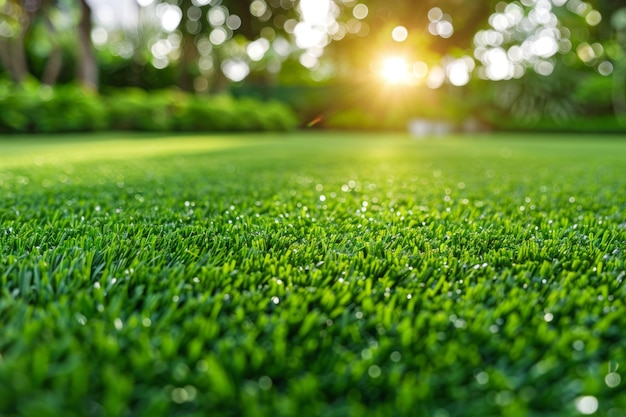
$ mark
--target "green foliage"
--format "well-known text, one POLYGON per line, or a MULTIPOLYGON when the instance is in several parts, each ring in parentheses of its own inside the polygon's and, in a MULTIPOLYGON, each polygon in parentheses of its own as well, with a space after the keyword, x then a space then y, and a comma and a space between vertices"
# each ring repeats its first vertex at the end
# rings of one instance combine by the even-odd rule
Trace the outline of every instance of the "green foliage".
POLYGON ((19 132, 32 132, 83 131, 98 130, 106 127, 106 114, 105 109, 98 96, 75 85, 65 85, 54 88, 47 86, 42 86, 31 79, 18 86, 13 86, 6 82, 0 83, 0 131, 19 132))
POLYGON ((298 123, 296 117, 285 105, 275 101, 262 101, 249 98, 234 99, 228 96, 209 97, 203 96, 194 96, 180 110, 176 126, 178 130, 185 131, 254 131, 287 130, 293 129, 298 123))
POLYGON ((185 105, 187 98, 184 93, 173 90, 162 90, 147 92, 141 89, 131 88, 123 88, 112 92, 105 97, 109 113, 111 127, 116 130, 164 131, 172 130, 176 124, 175 118, 179 112, 179 108, 185 105))
POLYGON ((529 122, 521 120, 509 119, 502 118, 492 124, 492 127, 501 130, 511 131, 542 132, 551 132, 555 133, 562 132, 618 134, 623 134, 626 128, 626 124, 614 115, 605 115, 602 116, 576 117, 568 120, 558 121, 547 119, 543 119, 529 122))
POLYGON ((610 113, 612 110, 612 100, 613 78, 608 76, 603 76, 596 73, 591 73, 586 76, 578 85, 574 94, 574 98, 577 103, 585 108, 588 113, 595 114, 610 113))
POLYGON ((22 85, 16 87, 8 82, 0 82, 0 131, 15 133, 34 132, 42 133, 107 130, 170 131, 265 131, 293 129, 298 123, 294 113, 285 105, 276 101, 262 101, 249 98, 235 99, 225 96, 198 96, 175 90, 159 90, 147 92, 136 88, 115 89, 101 96, 75 85, 63 85, 55 87, 43 86, 34 81, 30 80, 22 85))
POLYGON ((336 112, 332 112, 324 120, 324 126, 335 129, 364 130, 405 130, 410 119, 404 115, 398 115, 400 117, 393 117, 397 114, 391 113, 381 113, 373 109, 365 109, 357 107, 343 109, 336 112))
POLYGON ((112 146, 134 137, 96 136, 80 145, 75 137, 43 150, 40 139, 5 141, 0 159, 0 405, 2 416, 343 416, 571 416, 597 405, 597 415, 620 415, 625 411, 626 315, 626 213, 625 142, 611 139, 533 136, 453 138, 415 141, 401 135, 296 134, 282 136, 236 135, 228 138, 197 136, 135 138, 137 145, 118 150, 123 155, 112 160, 112 146), (73 150, 62 163, 54 160, 67 146, 73 150))

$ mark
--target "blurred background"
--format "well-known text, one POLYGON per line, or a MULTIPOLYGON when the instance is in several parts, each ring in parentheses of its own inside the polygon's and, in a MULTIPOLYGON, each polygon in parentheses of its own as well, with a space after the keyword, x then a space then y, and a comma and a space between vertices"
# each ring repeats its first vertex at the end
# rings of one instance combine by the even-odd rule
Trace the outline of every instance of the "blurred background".
POLYGON ((0 132, 41 132, 110 129, 161 130, 269 130, 302 127, 344 129, 408 129, 418 136, 461 131, 520 130, 603 132, 626 132, 626 3, 622 0, 526 0, 515 1, 463 0, 0 0, 0 132))

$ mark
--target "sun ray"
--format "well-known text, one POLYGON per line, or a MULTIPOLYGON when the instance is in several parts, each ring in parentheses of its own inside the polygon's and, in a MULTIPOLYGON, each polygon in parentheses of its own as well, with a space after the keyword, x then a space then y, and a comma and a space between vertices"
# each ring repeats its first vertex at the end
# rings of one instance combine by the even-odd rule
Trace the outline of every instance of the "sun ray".
POLYGON ((405 58, 398 56, 391 56, 383 59, 380 71, 380 75, 388 84, 409 84, 414 79, 408 63, 405 58))

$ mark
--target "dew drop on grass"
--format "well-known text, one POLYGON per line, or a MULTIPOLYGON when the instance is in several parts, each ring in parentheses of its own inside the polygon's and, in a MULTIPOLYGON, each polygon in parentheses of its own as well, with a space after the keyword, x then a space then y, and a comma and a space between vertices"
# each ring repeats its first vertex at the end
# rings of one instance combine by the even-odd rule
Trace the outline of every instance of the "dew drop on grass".
POLYGON ((199 372, 203 373, 208 371, 209 369, 209 365, 207 361, 203 359, 201 360, 199 360, 196 364, 196 368, 199 372))
POLYGON ((114 321, 114 326, 116 329, 117 330, 121 330, 123 327, 123 323, 121 319, 120 318, 116 318, 114 321))
POLYGON ((545 313, 544 318, 544 319, 546 322, 550 322, 552 321, 554 317, 553 314, 549 313, 545 313))
POLYGON ((83 315, 79 313, 76 314, 76 319, 79 324, 85 326, 87 322, 87 318, 83 315))
POLYGON ((381 374, 382 372, 380 367, 376 365, 373 365, 369 367, 368 372, 369 376, 373 378, 378 378, 381 374))
POLYGON ((598 409, 599 404, 597 398, 593 396, 580 396, 576 398, 575 403, 576 407, 580 413, 587 415, 594 414, 598 409))
POLYGON ((489 381, 489 377, 487 373, 483 371, 481 371, 475 375, 476 380, 480 385, 484 385, 489 381))
POLYGON ((192 401, 196 398, 197 394, 197 390, 195 387, 190 385, 186 385, 184 388, 188 395, 188 400, 191 401, 192 401))
POLYGON ((621 381, 621 377, 618 373, 614 372, 609 372, 605 377, 605 381, 606 385, 610 388, 615 388, 620 385, 621 381))
POLYGON ((496 394, 495 399, 495 403, 503 407, 507 406, 513 402, 514 398, 513 393, 507 390, 503 391, 501 391, 496 394))
POLYGON ((272 379, 268 376, 263 376, 259 378, 258 382, 259 388, 265 391, 270 390, 273 384, 272 379))
POLYGON ((187 391, 183 388, 178 387, 178 388, 173 389, 171 395, 172 401, 173 401, 178 404, 181 404, 186 402, 189 401, 189 397, 187 391))

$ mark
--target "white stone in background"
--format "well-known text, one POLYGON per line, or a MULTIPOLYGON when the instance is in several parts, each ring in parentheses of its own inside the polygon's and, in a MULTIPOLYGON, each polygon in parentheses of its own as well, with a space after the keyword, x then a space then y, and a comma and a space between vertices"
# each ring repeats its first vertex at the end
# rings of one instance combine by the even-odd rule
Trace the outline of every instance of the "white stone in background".
POLYGON ((478 120, 470 117, 463 122, 461 126, 455 126, 453 123, 443 120, 418 119, 418 118, 410 120, 407 126, 408 133, 417 138, 432 137, 441 137, 459 131, 466 133, 470 133, 485 132, 489 131, 489 127, 478 120))
POLYGON ((451 123, 444 121, 421 119, 412 119, 408 124, 408 130, 411 135, 417 138, 423 138, 429 136, 443 136, 452 133, 454 129, 451 123))

